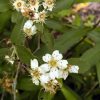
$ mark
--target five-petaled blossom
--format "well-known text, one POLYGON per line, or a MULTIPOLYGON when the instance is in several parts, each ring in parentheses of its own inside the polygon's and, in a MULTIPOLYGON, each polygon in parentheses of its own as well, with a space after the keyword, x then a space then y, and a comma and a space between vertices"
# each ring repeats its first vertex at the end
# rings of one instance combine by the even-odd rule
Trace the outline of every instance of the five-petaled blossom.
POLYGON ((56 50, 51 54, 53 55, 48 54, 44 54, 46 55, 42 57, 44 58, 42 58, 45 63, 45 64, 42 65, 42 68, 47 69, 49 69, 47 70, 51 72, 49 74, 51 79, 59 78, 60 77, 59 74, 59 70, 62 70, 68 67, 66 65, 68 64, 67 60, 63 60, 62 58, 63 58, 62 54, 60 54, 58 50, 56 50))
POLYGON ((19 11, 25 6, 25 2, 22 0, 15 0, 13 4, 14 8, 18 11, 19 11))

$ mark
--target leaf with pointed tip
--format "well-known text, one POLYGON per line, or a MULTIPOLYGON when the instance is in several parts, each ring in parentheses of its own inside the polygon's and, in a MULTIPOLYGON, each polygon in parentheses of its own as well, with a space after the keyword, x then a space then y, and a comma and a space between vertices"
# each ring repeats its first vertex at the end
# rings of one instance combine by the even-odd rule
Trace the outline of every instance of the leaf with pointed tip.
POLYGON ((59 50, 63 53, 70 49, 70 48, 81 40, 84 36, 88 34, 91 30, 87 28, 81 28, 79 29, 74 29, 66 32, 57 39, 55 41, 54 48, 59 50))

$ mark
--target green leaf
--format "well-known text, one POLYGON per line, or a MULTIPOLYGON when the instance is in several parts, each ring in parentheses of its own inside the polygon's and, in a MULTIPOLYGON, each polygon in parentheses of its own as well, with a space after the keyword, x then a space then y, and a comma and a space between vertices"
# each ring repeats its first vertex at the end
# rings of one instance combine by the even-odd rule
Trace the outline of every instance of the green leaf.
POLYGON ((0 12, 4 12, 8 10, 9 10, 11 5, 10 4, 10 0, 0 0, 0 12))
POLYGON ((6 61, 3 60, 2 63, 0 58, 0 60, 0 64, 1 62, 0 67, 0 74, 4 74, 5 70, 7 73, 13 73, 15 69, 13 65, 12 65, 6 61))
POLYGON ((28 91, 34 91, 34 92, 39 88, 37 86, 32 83, 31 76, 30 78, 28 77, 22 77, 18 79, 18 81, 17 88, 21 90, 28 91))
POLYGON ((63 85, 61 89, 62 92, 66 99, 67 100, 81 100, 81 98, 73 91, 68 87, 64 85, 63 85))
POLYGON ((0 13, 0 32, 3 31, 4 27, 6 26, 10 19, 11 15, 11 11, 6 11, 8 12, 0 13))
POLYGON ((100 44, 99 44, 94 47, 88 50, 82 55, 81 59, 82 59, 90 64, 90 67, 93 66, 100 61, 100 44))
POLYGON ((11 40, 13 44, 22 45, 24 45, 25 39, 25 38, 24 34, 22 30, 24 22, 24 19, 20 19, 20 20, 15 26, 13 29, 11 36, 11 40))
POLYGON ((3 57, 8 54, 9 50, 8 48, 1 48, 0 51, 0 57, 3 57))
POLYGON ((74 2, 74 0, 57 0, 56 2, 55 9, 54 7, 53 12, 57 12, 62 10, 70 8, 74 2))
POLYGON ((63 24, 61 22, 54 20, 47 20, 45 24, 46 24, 46 26, 52 29, 57 30, 63 32, 65 28, 63 24))
POLYGON ((46 92, 42 89, 41 89, 38 96, 38 100, 52 100, 54 96, 55 95, 48 93, 50 92, 46 92))
POLYGON ((18 13, 17 11, 13 11, 15 12, 12 12, 11 20, 13 23, 17 23, 21 20, 19 19, 22 19, 22 17, 21 13, 18 13))
POLYGON ((62 17, 68 16, 72 14, 72 9, 64 9, 66 10, 59 11, 57 14, 58 17, 59 15, 59 18, 64 18, 62 17))
POLYGON ((68 60, 69 64, 74 65, 78 65, 79 67, 79 73, 83 73, 87 71, 90 67, 88 66, 90 66, 88 62, 89 61, 84 61, 83 59, 77 58, 71 58, 69 59, 68 60))
POLYGON ((55 41, 54 48, 59 50, 63 53, 67 51, 69 49, 74 45, 79 42, 82 38, 83 37, 88 34, 90 30, 85 28, 81 28, 79 29, 74 29, 69 31, 65 30, 68 32, 66 32, 62 35, 56 40, 55 41))
POLYGON ((44 31, 41 37, 42 41, 43 42, 44 42, 49 49, 52 49, 54 45, 54 41, 53 34, 48 31, 49 30, 44 30, 44 31))
POLYGON ((17 45, 16 44, 16 49, 19 57, 22 62, 26 64, 29 64, 30 66, 30 60, 37 57, 34 56, 33 55, 29 49, 23 46, 17 45))
POLYGON ((90 37, 92 41, 93 40, 96 44, 100 43, 100 28, 99 27, 95 29, 89 34, 89 39, 90 37))

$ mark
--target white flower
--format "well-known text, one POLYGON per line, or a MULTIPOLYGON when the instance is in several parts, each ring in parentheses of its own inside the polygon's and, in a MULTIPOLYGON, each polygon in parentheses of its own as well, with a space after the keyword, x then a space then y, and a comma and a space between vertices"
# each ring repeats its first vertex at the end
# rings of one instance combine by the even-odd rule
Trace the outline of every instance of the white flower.
POLYGON ((56 50, 51 54, 53 55, 48 54, 44 54, 46 55, 42 57, 43 61, 47 63, 48 66, 46 67, 54 68, 58 68, 56 67, 63 69, 63 68, 67 68, 66 64, 67 65, 68 64, 67 60, 62 60, 63 57, 62 54, 60 54, 58 50, 56 50))
POLYGON ((35 85, 39 85, 39 84, 40 80, 39 82, 40 78, 40 77, 42 74, 43 73, 40 67, 39 67, 37 59, 33 59, 32 61, 31 59, 31 68, 30 73, 32 77, 32 80, 35 85))
POLYGON ((52 10, 54 7, 54 0, 44 0, 43 5, 44 8, 50 11, 52 11, 52 10))
POLYGON ((79 67, 75 65, 70 66, 68 69, 70 74, 71 73, 78 73, 79 67))
POLYGON ((18 11, 19 11, 25 6, 25 2, 22 0, 15 0, 13 4, 14 8, 18 11))
POLYGON ((24 24, 23 31, 25 32, 26 36, 30 37, 31 36, 37 33, 36 32, 37 29, 35 25, 33 25, 33 21, 29 20, 24 24))
POLYGON ((67 64, 68 64, 67 60, 62 60, 63 57, 62 54, 60 54, 58 50, 56 50, 51 54, 53 55, 48 54, 44 54, 46 55, 42 57, 43 61, 47 63, 45 64, 44 65, 43 63, 42 68, 44 68, 48 71, 50 71, 49 74, 51 79, 53 79, 58 78, 59 74, 59 70, 67 68, 67 64))
POLYGON ((46 18, 46 11, 42 10, 44 11, 39 12, 38 15, 39 19, 38 17, 38 22, 40 22, 44 23, 46 18))
POLYGON ((28 0, 30 3, 30 9, 34 11, 34 9, 37 13, 38 12, 39 4, 39 0, 28 0))
POLYGON ((13 58, 12 58, 7 55, 6 54, 5 58, 7 61, 13 65, 14 63, 14 62, 13 58))

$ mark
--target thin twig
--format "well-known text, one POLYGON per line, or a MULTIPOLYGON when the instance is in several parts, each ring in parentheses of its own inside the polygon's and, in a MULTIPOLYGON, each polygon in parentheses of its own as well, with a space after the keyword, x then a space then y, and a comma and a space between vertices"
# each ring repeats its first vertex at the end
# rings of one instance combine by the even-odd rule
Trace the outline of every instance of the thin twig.
POLYGON ((18 76, 20 67, 20 62, 19 62, 16 72, 16 73, 13 84, 13 96, 14 100, 16 100, 16 88, 18 76))

